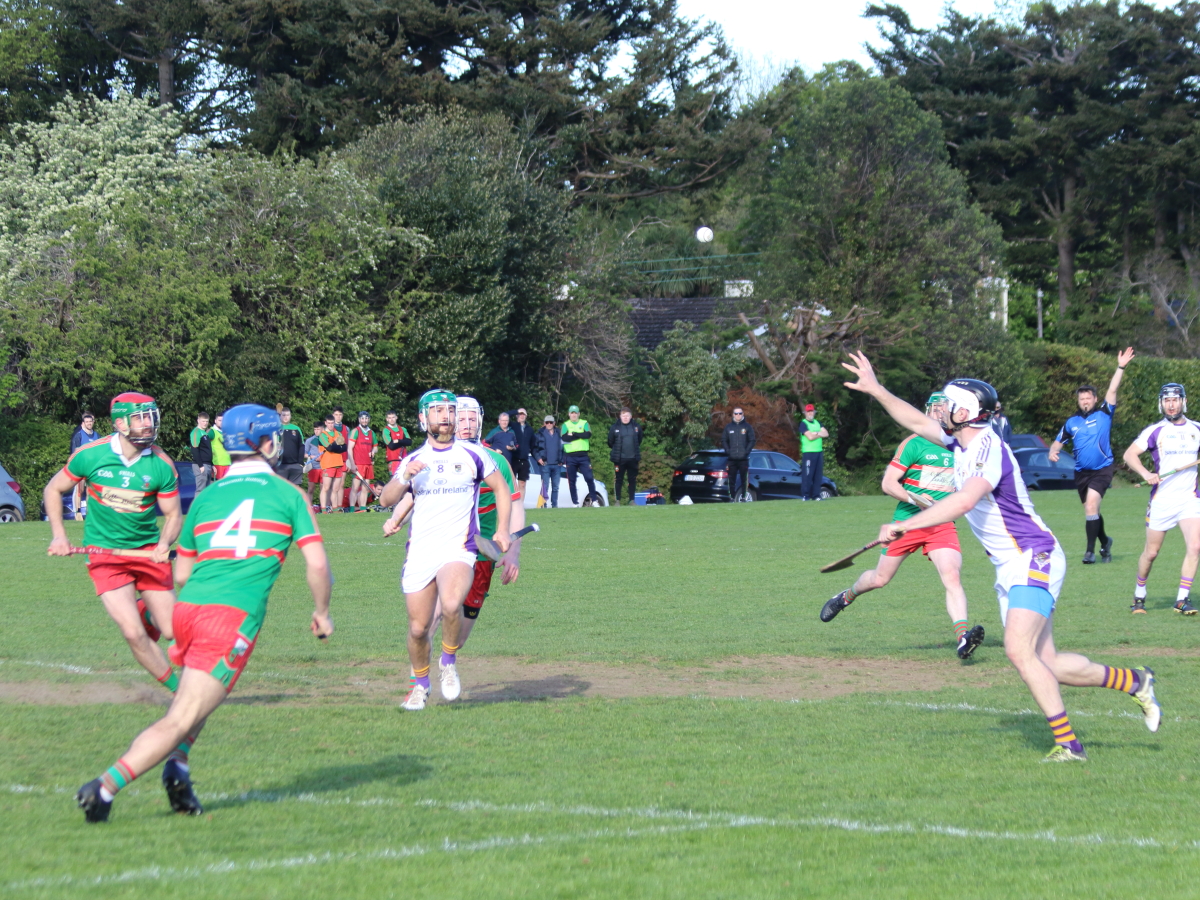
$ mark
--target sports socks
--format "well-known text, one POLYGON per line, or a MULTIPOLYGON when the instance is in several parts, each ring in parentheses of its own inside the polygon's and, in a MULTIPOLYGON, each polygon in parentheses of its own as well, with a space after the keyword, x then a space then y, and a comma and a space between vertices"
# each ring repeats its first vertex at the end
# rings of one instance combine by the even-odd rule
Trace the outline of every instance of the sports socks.
POLYGON ((1101 517, 1097 515, 1085 517, 1085 521, 1087 540, 1087 552, 1094 552, 1095 544, 1101 529, 1101 517))
POLYGON ((953 624, 956 640, 961 639, 966 634, 969 629, 969 622, 966 620, 956 620, 953 624))
POLYGON ((426 691, 430 690, 430 680, 429 675, 430 669, 429 664, 419 669, 413 668, 412 673, 412 677, 414 685, 421 685, 426 691))
POLYGON ((1188 599, 1193 580, 1192 578, 1181 578, 1177 594, 1177 602, 1188 599))
POLYGON ((137 778, 138 774, 133 771, 123 759, 120 759, 100 777, 101 782, 100 795, 105 802, 110 802, 117 793, 137 778))
POLYGON ((174 762, 186 773, 189 768, 189 754, 196 738, 189 734, 169 755, 167 761, 174 762))
POLYGON ((177 675, 173 668, 169 667, 165 673, 157 677, 157 680, 173 693, 177 691, 179 680, 177 675))
POLYGON ((444 666, 456 664, 456 653, 461 645, 457 645, 451 646, 442 641, 442 652, 440 660, 440 664, 444 666))
POLYGON ((846 591, 846 595, 844 599, 844 604, 848 605, 854 601, 860 594, 856 594, 853 586, 846 591))
POLYGON ((1121 691, 1134 695, 1141 686, 1141 679, 1139 673, 1133 669, 1123 668, 1111 668, 1106 666, 1103 687, 1121 691))
POLYGON ((1136 599, 1145 599, 1147 595, 1147 578, 1138 575, 1134 595, 1136 599))
POLYGON ((1105 528, 1103 515, 1098 515, 1098 530, 1097 535, 1102 544, 1109 539, 1105 529, 1105 528))
POLYGON ((1084 748, 1073 731, 1067 715, 1065 711, 1055 716, 1047 716, 1047 721, 1054 735, 1057 744, 1064 745, 1074 752, 1081 752, 1084 748))

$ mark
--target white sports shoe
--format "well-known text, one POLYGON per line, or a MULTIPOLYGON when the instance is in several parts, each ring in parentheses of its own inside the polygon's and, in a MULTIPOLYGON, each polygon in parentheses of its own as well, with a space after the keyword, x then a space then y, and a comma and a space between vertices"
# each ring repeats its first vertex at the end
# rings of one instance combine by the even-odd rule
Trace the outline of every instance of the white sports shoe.
POLYGON ((458 699, 461 694, 461 683, 456 670, 456 666, 454 663, 444 666, 439 665, 439 673, 441 693, 445 700, 450 701, 458 699))
POLYGON ((1142 682, 1138 690, 1133 696, 1143 711, 1146 727, 1152 732, 1157 732, 1161 719, 1161 708, 1155 696, 1154 687, 1155 677, 1153 671, 1147 667, 1139 667, 1142 682))
POLYGON ((414 684, 409 694, 401 704, 402 709, 410 711, 419 711, 425 708, 427 699, 430 690, 419 684, 414 684))

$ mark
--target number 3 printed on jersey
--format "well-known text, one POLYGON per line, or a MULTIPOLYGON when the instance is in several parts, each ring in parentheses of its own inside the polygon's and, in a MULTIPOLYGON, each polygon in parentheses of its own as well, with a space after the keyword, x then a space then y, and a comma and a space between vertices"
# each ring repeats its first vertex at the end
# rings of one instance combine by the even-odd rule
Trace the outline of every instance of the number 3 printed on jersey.
POLYGON ((234 549, 236 558, 246 558, 250 550, 256 546, 256 538, 251 532, 253 516, 254 500, 248 499, 239 504, 231 514, 222 523, 213 535, 210 544, 211 548, 234 549))

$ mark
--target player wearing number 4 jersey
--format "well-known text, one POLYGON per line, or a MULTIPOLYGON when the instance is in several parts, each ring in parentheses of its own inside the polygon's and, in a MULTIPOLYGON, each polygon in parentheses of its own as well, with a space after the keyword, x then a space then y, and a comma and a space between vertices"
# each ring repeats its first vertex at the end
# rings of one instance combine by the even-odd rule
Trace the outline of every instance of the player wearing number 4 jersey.
MULTIPOLYGON (((962 555, 954 523, 946 523, 928 528, 909 531, 902 539, 887 544, 875 569, 864 572, 849 589, 839 593, 825 603, 819 617, 827 623, 862 594, 886 586, 909 555, 920 549, 935 566, 946 590, 946 606, 954 627, 957 656, 967 660, 986 636, 982 626, 969 627, 967 598, 961 584, 962 555)), ((913 433, 900 444, 884 475, 881 485, 883 492, 899 500, 893 520, 901 523, 954 492, 954 455, 945 447, 913 433)), ((946 397, 939 391, 930 396, 926 404, 926 416, 940 424, 946 397)))
POLYGON ((1106 667, 1075 653, 1060 652, 1053 644, 1052 617, 1065 575, 1066 559, 1055 537, 1035 512, 1012 451, 989 425, 999 399, 990 384, 973 379, 957 379, 944 386, 947 401, 940 426, 884 388, 878 381, 867 357, 859 352, 843 365, 858 377, 845 385, 874 397, 896 422, 933 442, 941 442, 954 452, 956 492, 905 521, 883 524, 878 539, 886 544, 903 538, 905 533, 950 522, 964 515, 994 565, 1006 653, 1045 715, 1057 745, 1045 760, 1049 762, 1085 761, 1088 757, 1067 718, 1059 685, 1106 687, 1130 693, 1141 707, 1147 729, 1156 732, 1162 715, 1154 693, 1154 673, 1148 668, 1131 669, 1106 667))
POLYGON ((118 552, 89 555, 88 570, 99 597, 110 617, 117 623, 136 660, 171 691, 176 688, 176 677, 157 642, 161 632, 170 640, 174 594, 168 553, 182 526, 176 470, 170 458, 155 443, 161 414, 153 397, 129 391, 114 398, 110 406, 115 431, 110 439, 88 443, 72 454, 65 467, 46 485, 43 498, 53 537, 48 552, 51 556, 68 556, 72 551, 62 520, 62 496, 84 484, 90 505, 84 529, 84 545, 118 552), (166 518, 160 534, 157 522, 156 503, 166 518), (124 549, 141 555, 122 555, 124 549))
POLYGON ((455 700, 462 692, 456 669, 456 654, 461 644, 462 605, 472 585, 477 548, 474 540, 479 531, 477 507, 480 487, 484 482, 494 490, 498 514, 496 544, 503 551, 509 550, 510 491, 491 458, 466 443, 455 441, 457 402, 455 394, 440 389, 426 392, 419 401, 419 420, 430 439, 401 465, 381 496, 382 506, 396 506, 410 490, 415 498, 402 578, 409 623, 408 646, 413 684, 402 708, 409 710, 423 710, 430 691, 430 638, 438 600, 442 606, 441 688, 444 699, 455 700))
POLYGON ((191 787, 188 753, 206 721, 233 688, 252 653, 264 618, 268 597, 292 542, 299 546, 305 558, 308 582, 316 607, 312 617, 312 632, 322 640, 334 632, 329 610, 331 580, 321 537, 303 492, 276 475, 271 464, 279 453, 282 422, 275 411, 258 405, 240 405, 225 414, 224 445, 234 458, 228 474, 194 501, 182 532, 175 576, 182 589, 174 614, 175 643, 170 650, 172 660, 183 666, 178 691, 166 715, 140 734, 122 757, 102 775, 82 787, 76 797, 88 823, 107 820, 115 793, 166 758, 162 779, 173 811, 197 816, 203 810, 191 787))
POLYGON ((1174 610, 1184 615, 1195 615, 1198 609, 1190 603, 1189 594, 1200 558, 1200 493, 1195 466, 1200 448, 1200 424, 1186 418, 1186 392, 1182 384, 1170 383, 1160 388, 1159 409, 1165 418, 1143 430, 1123 455, 1126 464, 1152 486, 1146 517, 1146 544, 1139 560, 1138 573, 1131 612, 1144 614, 1148 577, 1168 531, 1177 526, 1184 537, 1186 550, 1174 610), (1141 464, 1140 455, 1147 452, 1151 453, 1156 468, 1153 473, 1141 464))

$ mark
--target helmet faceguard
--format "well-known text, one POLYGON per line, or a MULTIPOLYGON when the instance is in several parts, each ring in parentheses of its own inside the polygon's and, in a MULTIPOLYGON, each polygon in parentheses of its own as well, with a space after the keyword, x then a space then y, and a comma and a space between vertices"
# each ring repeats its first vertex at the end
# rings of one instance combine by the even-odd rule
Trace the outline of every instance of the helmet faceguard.
POLYGON ((282 422, 279 415, 275 410, 256 404, 241 404, 230 409, 224 413, 222 433, 224 447, 231 457, 244 457, 260 453, 272 465, 281 454, 282 446, 281 436, 282 422), (270 454, 263 453, 262 448, 268 438, 272 443, 270 454))
POLYGON ((125 392, 113 398, 110 405, 110 412, 114 429, 125 437, 139 449, 147 449, 155 443, 161 423, 161 415, 155 399, 148 395, 137 392, 125 392))
POLYGON ((457 399, 454 393, 443 389, 433 389, 422 395, 418 403, 418 418, 422 431, 437 433, 439 426, 446 424, 450 425, 452 429, 456 428, 456 407, 457 399))
POLYGON ((1159 410, 1162 415, 1172 421, 1176 421, 1184 417, 1187 411, 1186 389, 1182 384, 1176 383, 1166 383, 1160 389, 1158 403, 1159 410), (1174 416, 1169 416, 1165 411, 1163 401, 1169 398, 1175 398, 1181 400, 1181 408, 1178 414, 1174 416))
POLYGON ((935 391, 928 398, 925 405, 925 414, 930 415, 939 407, 946 407, 948 400, 946 394, 940 391, 935 391))
POLYGON ((997 392, 990 384, 976 379, 957 379, 946 384, 942 391, 946 397, 947 424, 951 431, 957 431, 965 427, 980 428, 987 428, 999 402, 997 392), (964 421, 957 421, 957 413, 961 410, 966 410, 968 414, 964 421))
POLYGON ((479 443, 481 438, 484 415, 482 406, 475 398, 467 396, 458 396, 456 400, 456 439, 479 443))

